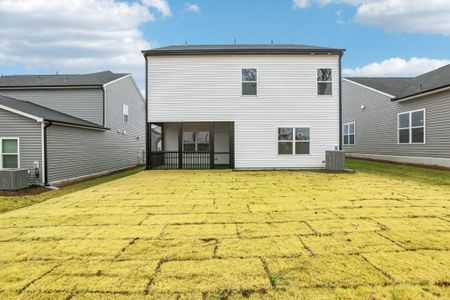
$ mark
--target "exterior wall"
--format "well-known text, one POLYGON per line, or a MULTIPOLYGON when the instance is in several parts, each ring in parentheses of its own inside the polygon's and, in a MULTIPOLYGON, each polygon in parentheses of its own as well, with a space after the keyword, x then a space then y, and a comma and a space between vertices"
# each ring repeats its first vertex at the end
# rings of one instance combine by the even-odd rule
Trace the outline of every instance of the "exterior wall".
POLYGON ((42 131, 41 124, 33 120, 10 112, 0 109, 0 137, 5 138, 10 137, 19 138, 20 168, 33 170, 30 174, 30 183, 42 183, 42 175, 43 177, 42 168, 42 131), (33 164, 35 161, 39 162, 39 178, 34 177, 34 173, 33 164))
POLYGON ((343 80, 343 123, 355 122, 356 133, 355 138, 355 145, 344 145, 344 150, 349 153, 401 156, 437 158, 450 158, 450 92, 441 93, 426 97, 403 102, 391 102, 390 98, 381 94, 343 80), (425 109, 425 144, 398 144, 397 135, 397 113, 425 109), (361 105, 365 105, 365 110, 361 109, 361 105))
POLYGON ((48 170, 49 182, 59 181, 135 166, 144 163, 145 139, 145 103, 140 93, 133 83, 131 76, 105 86, 106 94, 106 127, 111 129, 106 131, 91 130, 79 128, 53 125, 48 128, 48 170), (122 110, 122 104, 127 104, 129 108, 129 123, 123 123, 122 110))
POLYGON ((98 88, 96 89, 57 89, 35 90, 0 90, 0 94, 6 96, 22 100, 26 100, 61 112, 98 124, 103 124, 103 93, 102 89, 98 88))
POLYGON ((339 57, 335 55, 304 55, 236 55, 209 56, 168 56, 148 57, 149 110, 148 114, 149 122, 205 122, 212 121, 235 122, 235 168, 324 168, 325 150, 335 150, 339 143, 339 57), (311 127, 311 155, 278 155, 278 127, 311 127), (258 96, 241 96, 241 68, 257 68, 258 96), (333 96, 317 96, 317 85, 316 81, 318 68, 331 68, 333 79, 333 96))

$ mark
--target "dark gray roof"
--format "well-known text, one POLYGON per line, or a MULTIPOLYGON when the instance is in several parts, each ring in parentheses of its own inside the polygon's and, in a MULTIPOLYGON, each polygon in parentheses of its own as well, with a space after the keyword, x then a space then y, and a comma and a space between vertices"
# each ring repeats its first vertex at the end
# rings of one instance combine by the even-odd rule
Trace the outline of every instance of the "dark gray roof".
POLYGON ((109 71, 86 74, 56 75, 23 75, 1 76, 0 79, 0 88, 27 87, 55 87, 88 86, 99 87, 114 80, 118 79, 127 75, 122 73, 113 73, 109 71))
POLYGON ((377 90, 397 97, 398 95, 402 94, 403 91, 410 82, 411 78, 403 77, 389 77, 385 78, 377 77, 348 77, 348 79, 352 81, 372 88, 377 90))
POLYGON ((251 44, 247 45, 243 44, 238 44, 236 45, 180 45, 157 48, 142 51, 144 54, 149 56, 154 55, 183 55, 188 54, 193 55, 210 54, 297 54, 326 53, 341 54, 345 51, 344 49, 330 48, 296 44, 251 44))
POLYGON ((58 111, 50 109, 46 107, 32 103, 32 102, 21 100, 0 95, 0 105, 6 106, 15 110, 35 116, 41 118, 46 121, 79 126, 91 128, 103 129, 107 129, 102 126, 58 111))
POLYGON ((395 96, 394 101, 417 95, 450 86, 450 64, 440 68, 416 77, 392 78, 359 77, 349 77, 347 79, 395 96))

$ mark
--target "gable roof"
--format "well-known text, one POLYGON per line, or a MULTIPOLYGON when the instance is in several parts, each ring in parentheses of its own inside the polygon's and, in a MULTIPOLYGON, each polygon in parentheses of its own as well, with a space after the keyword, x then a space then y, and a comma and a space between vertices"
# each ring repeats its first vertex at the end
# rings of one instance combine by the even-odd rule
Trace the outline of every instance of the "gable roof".
POLYGON ((342 55, 345 49, 329 48, 296 44, 238 44, 236 45, 177 45, 151 49, 142 51, 145 56, 170 55, 197 55, 214 54, 218 55, 231 54, 310 54, 314 53, 321 54, 337 54, 342 55))
POLYGON ((32 118, 38 118, 46 121, 64 124, 84 127, 98 129, 108 129, 100 125, 75 117, 52 109, 27 101, 21 100, 0 95, 0 108, 5 107, 12 109, 12 110, 21 112, 25 115, 32 118))
POLYGON ((110 71, 101 72, 86 74, 54 75, 23 75, 1 76, 0 79, 0 88, 14 88, 37 87, 75 87, 79 86, 100 87, 110 82, 128 75, 123 73, 114 73, 110 71))
POLYGON ((387 78, 377 77, 348 77, 346 79, 377 90, 383 92, 396 96, 392 101, 399 101, 411 97, 438 90, 445 88, 450 87, 450 64, 440 68, 416 77, 396 77, 392 78, 386 77, 387 78))

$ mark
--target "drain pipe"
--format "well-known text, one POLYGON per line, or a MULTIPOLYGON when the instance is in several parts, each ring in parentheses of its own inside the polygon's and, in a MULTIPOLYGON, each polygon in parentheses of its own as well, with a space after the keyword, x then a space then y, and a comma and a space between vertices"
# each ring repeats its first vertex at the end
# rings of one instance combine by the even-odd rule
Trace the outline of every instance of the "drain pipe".
POLYGON ((43 161, 44 167, 44 185, 46 186, 50 185, 48 183, 48 165, 47 144, 47 128, 51 126, 52 126, 52 122, 48 122, 44 127, 44 149, 44 163, 43 161))

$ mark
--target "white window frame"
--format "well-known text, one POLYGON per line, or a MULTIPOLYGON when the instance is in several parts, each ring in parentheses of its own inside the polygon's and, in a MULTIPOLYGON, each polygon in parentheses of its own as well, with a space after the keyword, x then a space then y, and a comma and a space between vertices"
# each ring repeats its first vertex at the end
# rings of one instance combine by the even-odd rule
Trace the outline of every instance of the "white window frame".
POLYGON ((129 121, 129 106, 125 104, 123 104, 122 109, 122 119, 123 123, 128 123, 129 121), (125 117, 126 115, 126 119, 125 121, 125 117))
MULTIPOLYGON (((208 137, 209 141, 208 143, 203 143, 198 141, 198 133, 203 132, 208 132, 206 131, 184 131, 186 132, 190 132, 194 133, 194 142, 191 142, 185 143, 184 138, 183 136, 183 152, 185 152, 185 148, 184 150, 185 144, 192 145, 194 145, 194 151, 192 152, 199 152, 198 147, 199 144, 207 144, 209 145, 209 149, 211 149, 211 141, 210 137, 208 137)), ((202 151, 201 153, 207 153, 203 151, 202 151)), ((191 152, 193 151, 188 151, 191 152)), ((209 152, 208 150, 207 152, 209 152)))
POLYGON ((0 169, 3 169, 3 154, 4 156, 3 149, 3 140, 16 140, 17 142, 17 153, 5 153, 5 155, 17 155, 18 164, 17 169, 19 169, 21 168, 20 163, 20 138, 18 137, 0 137, 0 169))
POLYGON ((356 122, 351 122, 343 124, 342 128, 343 132, 343 137, 342 135, 343 141, 343 145, 350 146, 352 146, 356 144, 356 122), (350 143, 350 138, 348 139, 348 143, 345 143, 345 135, 349 136, 349 137, 351 136, 350 131, 350 125, 353 124, 354 129, 353 138, 354 136, 353 143, 354 144, 350 143), (348 126, 348 130, 346 135, 345 126, 348 126))
POLYGON ((333 72, 333 68, 329 67, 321 67, 316 69, 316 75, 315 73, 316 79, 316 92, 317 96, 322 97, 329 97, 333 96, 333 77, 334 79, 333 72), (329 81, 319 81, 318 78, 318 71, 322 69, 327 69, 331 70, 331 80, 329 81), (319 94, 319 83, 331 83, 331 93, 330 95, 322 94, 324 95, 319 94))
POLYGON ((426 144, 426 110, 424 107, 423 109, 419 109, 410 111, 401 112, 397 114, 397 144, 400 145, 411 145, 418 144, 416 145, 426 144), (415 112, 421 112, 419 111, 423 111, 423 126, 412 126, 412 114, 415 112), (413 142, 412 139, 412 129, 416 129, 419 128, 423 128, 423 142, 413 142), (409 129, 409 142, 407 143, 400 143, 400 130, 402 129, 409 129), (404 115, 405 114, 409 114, 409 127, 405 128, 400 128, 400 115, 404 115))
POLYGON ((258 96, 259 84, 259 73, 258 68, 252 67, 244 67, 240 69, 241 87, 241 97, 256 97, 258 96), (256 70, 256 81, 246 81, 242 80, 242 71, 245 69, 252 69, 256 70), (243 92, 243 83, 256 83, 256 94, 254 95, 244 95, 243 92))
POLYGON ((311 126, 278 126, 277 129, 277 152, 279 156, 293 155, 296 156, 306 156, 311 155, 311 126), (279 140, 279 129, 281 129, 282 128, 288 128, 293 130, 293 139, 291 140, 279 140), (298 128, 305 129, 309 129, 309 140, 296 140, 296 136, 295 131, 298 128), (309 153, 307 154, 296 154, 296 143, 298 142, 309 143, 309 153), (280 142, 288 143, 292 143, 292 153, 290 154, 280 154, 278 148, 279 150, 279 143, 282 143, 280 142))

